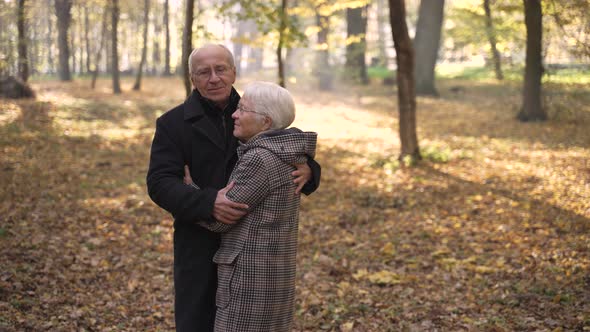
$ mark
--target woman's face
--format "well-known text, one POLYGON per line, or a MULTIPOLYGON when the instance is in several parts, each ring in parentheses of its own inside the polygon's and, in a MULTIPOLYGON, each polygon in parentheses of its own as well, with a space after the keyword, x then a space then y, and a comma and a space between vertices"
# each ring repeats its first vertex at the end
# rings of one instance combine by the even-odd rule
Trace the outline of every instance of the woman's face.
POLYGON ((241 98, 236 110, 232 115, 234 122, 234 126, 233 135, 241 141, 246 142, 259 133, 270 128, 270 119, 262 114, 257 113, 251 100, 247 96, 241 98))

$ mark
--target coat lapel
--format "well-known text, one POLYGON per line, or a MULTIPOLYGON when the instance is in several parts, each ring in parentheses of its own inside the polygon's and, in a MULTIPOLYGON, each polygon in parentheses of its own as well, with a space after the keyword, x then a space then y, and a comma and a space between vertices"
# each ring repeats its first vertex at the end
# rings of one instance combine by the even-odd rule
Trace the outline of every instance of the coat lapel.
POLYGON ((216 130, 214 125, 209 118, 205 115, 202 107, 195 92, 193 92, 185 102, 184 107, 184 120, 190 122, 192 130, 208 139, 216 146, 222 150, 225 150, 221 134, 216 130))

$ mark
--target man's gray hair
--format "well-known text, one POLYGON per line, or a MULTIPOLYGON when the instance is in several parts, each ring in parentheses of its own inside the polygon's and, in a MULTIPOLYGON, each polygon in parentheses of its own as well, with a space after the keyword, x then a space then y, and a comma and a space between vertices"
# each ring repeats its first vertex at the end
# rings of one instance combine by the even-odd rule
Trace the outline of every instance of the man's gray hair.
POLYGON ((288 90, 274 83, 259 81, 255 81, 248 84, 245 88, 243 94, 243 98, 247 98, 252 102, 255 112, 261 114, 268 116, 272 121, 271 129, 285 129, 295 120, 295 105, 292 97, 288 90))
POLYGON ((205 44, 204 44, 200 47, 193 50, 189 56, 188 61, 189 74, 193 74, 194 72, 192 65, 193 67, 193 62, 192 60, 195 55, 200 51, 206 48, 215 47, 220 47, 226 51, 227 53, 227 60, 230 65, 231 69, 234 69, 235 67, 234 59, 233 54, 226 46, 222 44, 207 43, 205 44))

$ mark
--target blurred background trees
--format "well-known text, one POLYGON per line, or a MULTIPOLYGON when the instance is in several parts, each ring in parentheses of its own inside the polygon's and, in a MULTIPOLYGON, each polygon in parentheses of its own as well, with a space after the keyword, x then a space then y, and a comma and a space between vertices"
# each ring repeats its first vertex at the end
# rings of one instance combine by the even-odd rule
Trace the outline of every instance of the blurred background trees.
MULTIPOLYGON (((184 78, 187 94, 191 88, 187 75, 187 59, 192 49, 205 42, 221 42, 234 51, 238 75, 275 81, 287 87, 291 84, 305 85, 321 91, 335 90, 344 85, 360 87, 369 84, 396 84, 396 74, 409 68, 399 68, 392 30, 390 15, 390 2, 383 0, 267 0, 254 2, 237 0, 146 0, 142 3, 116 0, 0 0, 0 78, 13 77, 21 82, 43 79, 56 75, 60 80, 89 79, 89 86, 94 86, 98 75, 112 75, 113 93, 121 92, 120 77, 135 76, 135 88, 140 89, 142 75, 178 75, 184 78)), ((499 0, 408 0, 395 3, 404 7, 404 19, 414 53, 412 73, 416 93, 437 96, 436 80, 439 75, 473 75, 508 81, 522 81, 523 107, 514 114, 521 120, 542 120, 547 118, 543 103, 543 81, 565 70, 588 72, 590 60, 590 0, 555 1, 499 0)))
MULTIPOLYGON (((227 44, 235 53, 240 74, 246 74, 262 70, 276 72, 275 80, 279 81, 279 62, 283 63, 285 84, 299 80, 329 89, 331 80, 365 84, 395 73, 396 65, 388 11, 388 2, 383 0, 350 0, 342 1, 320 0, 269 0, 256 2, 229 0, 223 2, 208 0, 151 0, 144 3, 121 2, 116 46, 113 37, 113 6, 109 0, 52 0, 32 1, 2 0, 0 4, 0 67, 5 74, 15 76, 27 66, 33 78, 57 74, 63 80, 88 76, 97 69, 99 73, 111 73, 117 59, 122 75, 137 75, 140 70, 148 75, 181 74, 183 29, 191 27, 190 47, 198 46, 205 40, 227 44), (108 22, 107 31, 103 30, 103 18, 106 13, 108 22), (101 48, 104 33, 110 36, 101 48), (114 48, 119 50, 116 60, 112 57, 114 48), (104 53, 95 64, 98 53, 104 53), (24 42, 19 42, 19 31, 24 42)), ((525 3, 521 0, 459 0, 433 1, 405 0, 408 30, 416 51, 417 84, 421 87, 422 71, 428 73, 426 80, 433 88, 439 68, 466 67, 493 68, 494 76, 500 79, 505 75, 523 74, 526 50, 525 3), (440 28, 440 43, 436 38, 440 28)), ((590 0, 557 1, 541 1, 542 17, 542 61, 546 72, 564 67, 585 68, 590 60, 590 0)))

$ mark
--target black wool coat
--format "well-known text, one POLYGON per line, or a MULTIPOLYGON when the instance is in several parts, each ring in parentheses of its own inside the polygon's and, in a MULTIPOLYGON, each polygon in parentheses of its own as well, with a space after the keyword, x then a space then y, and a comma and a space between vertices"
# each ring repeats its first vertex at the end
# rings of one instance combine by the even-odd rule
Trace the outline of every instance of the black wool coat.
POLYGON ((240 97, 236 91, 232 90, 229 104, 225 112, 225 123, 228 135, 225 142, 218 129, 205 113, 204 102, 196 89, 184 103, 167 112, 156 120, 156 130, 152 144, 147 182, 149 196, 158 205, 174 216, 174 272, 175 294, 175 318, 177 331, 212 331, 215 317, 215 293, 217 285, 217 271, 212 259, 219 246, 219 235, 197 225, 196 220, 210 220, 217 192, 225 186, 237 159, 236 151, 238 144, 232 134, 233 126, 231 115, 236 109, 240 97), (202 190, 197 190, 183 184, 184 168, 185 163, 189 165, 193 180, 202 190))

